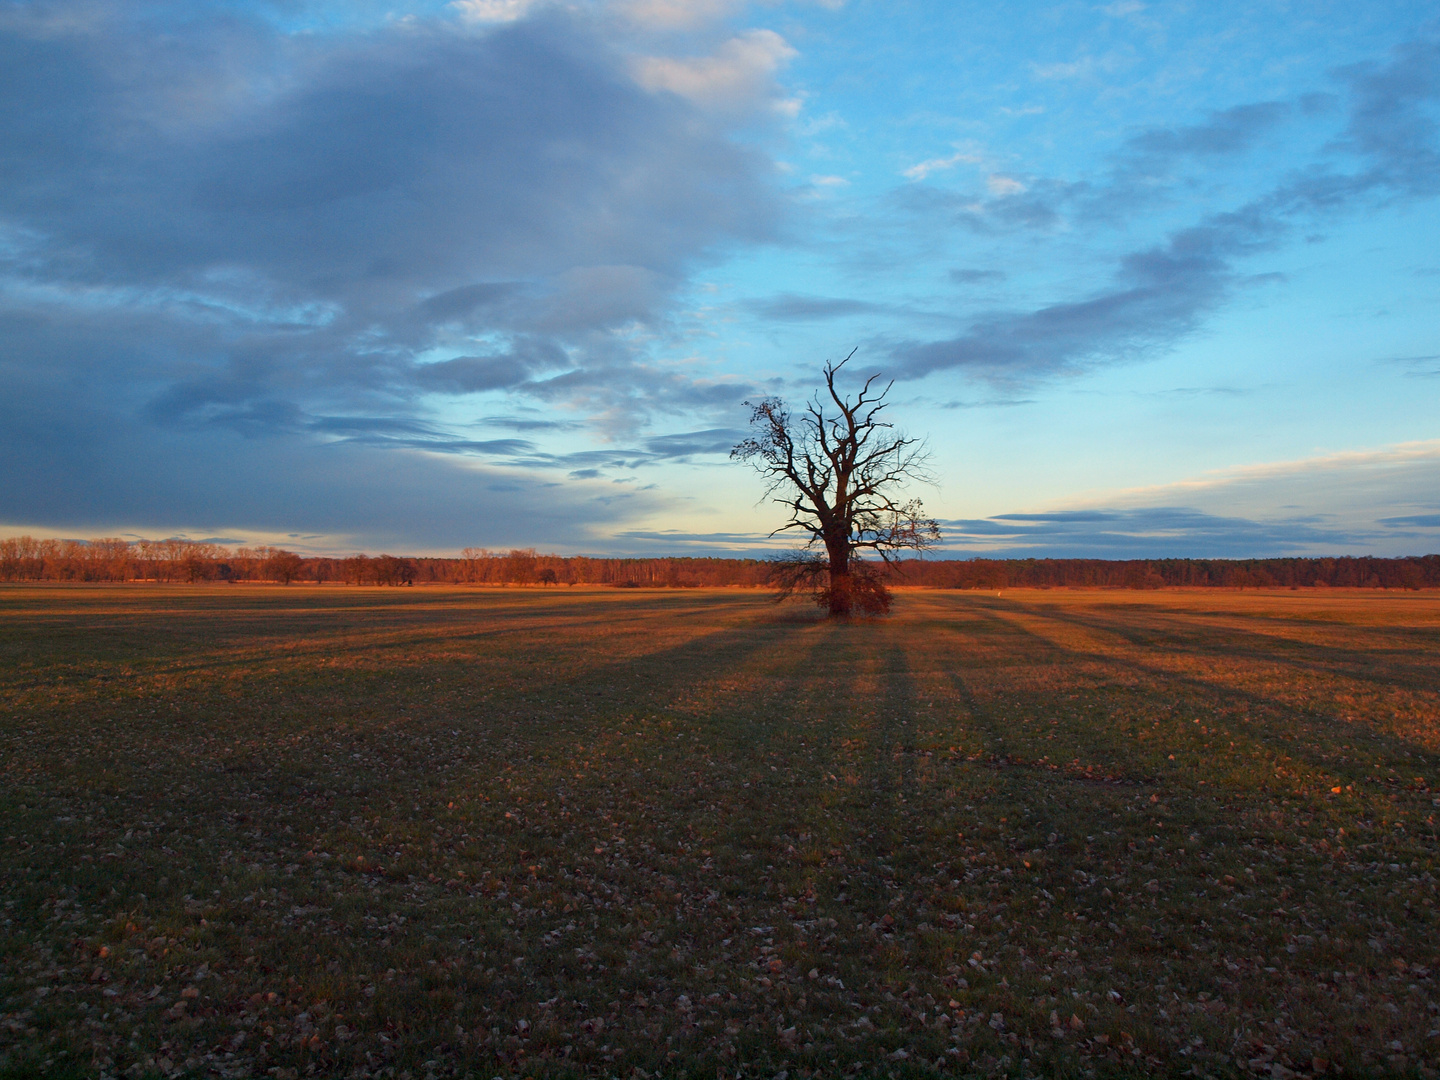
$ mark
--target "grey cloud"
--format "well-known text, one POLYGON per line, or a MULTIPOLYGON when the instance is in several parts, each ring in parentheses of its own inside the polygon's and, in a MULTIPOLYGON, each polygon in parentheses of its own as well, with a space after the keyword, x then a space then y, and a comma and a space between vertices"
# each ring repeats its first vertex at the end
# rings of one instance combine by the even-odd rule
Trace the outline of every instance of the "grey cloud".
MULTIPOLYGON (((521 440, 494 440, 481 445, 495 447, 488 452, 510 456, 512 464, 523 467, 570 470, 571 477, 590 478, 601 476, 606 469, 632 470, 667 460, 682 460, 699 455, 725 454, 747 434, 739 429, 719 428, 657 436, 645 440, 642 447, 618 447, 560 453, 549 453, 521 440), (508 444, 517 444, 513 450, 508 444)), ((467 444, 461 440, 452 440, 462 452, 467 444)), ((439 440, 424 445, 439 446, 439 440)))
POLYGON ((380 417, 346 416, 317 416, 309 419, 306 426, 312 430, 345 435, 363 434, 406 435, 426 435, 434 433, 430 425, 415 420, 380 417))
MULTIPOLYGON (((1088 296, 1023 311, 997 311, 977 317, 963 335, 932 342, 901 341, 891 346, 898 376, 912 378, 947 369, 961 369, 998 383, 1009 383, 1106 362, 1131 359, 1168 346, 1192 331, 1231 294, 1242 279, 1238 261, 1274 246, 1298 224, 1346 211, 1362 199, 1421 199, 1440 194, 1440 156, 1433 113, 1440 89, 1440 42, 1411 43, 1396 50, 1387 63, 1357 66, 1338 74, 1350 89, 1345 137, 1339 147, 1355 156, 1358 168, 1348 173, 1319 163, 1286 179, 1267 194, 1235 210, 1212 215, 1193 226, 1178 230, 1162 243, 1119 256, 1110 283, 1088 296)), ((1195 128, 1149 137, 1158 152, 1218 153, 1239 148, 1250 138, 1278 122, 1287 111, 1272 103, 1230 110, 1195 128)), ((1128 202, 1128 181, 1116 180, 1109 189, 1085 192, 1091 207, 1128 202)), ((982 225, 1000 220, 1002 199, 988 202, 982 225)), ((1053 208, 1080 189, 1072 184, 1051 202, 1053 208)))
POLYGON ((766 533, 739 533, 723 532, 693 533, 676 530, 655 531, 629 530, 618 534, 620 538, 664 541, 668 543, 693 544, 698 543, 717 543, 761 546, 770 538, 766 533))
POLYGON ((524 439, 469 440, 443 437, 422 438, 398 439, 393 438, 365 440, 375 445, 386 445, 438 453, 482 455, 513 458, 534 452, 534 444, 524 439))
MULTIPOLYGON (((537 475, 510 469, 500 472, 449 458, 348 439, 321 443, 299 434, 251 438, 234 431, 155 428, 92 399, 79 410, 69 401, 30 403, 24 426, 0 424, 0 451, 7 463, 7 478, 24 475, 30 482, 0 484, 0 519, 68 535, 88 535, 99 529, 127 529, 147 536, 184 529, 197 534, 229 533, 234 529, 276 533, 322 534, 343 547, 423 551, 517 544, 570 548, 595 530, 607 531, 636 509, 657 508, 650 496, 633 496, 626 509, 598 486, 576 485, 560 496, 537 475)), ((0 388, 0 412, 14 415, 9 384, 0 388)))
POLYGON ((1082 192, 1088 189, 1088 185, 1078 185, 1046 180, 1031 180, 1023 192, 999 196, 988 201, 984 224, 980 220, 979 215, 962 215, 962 220, 981 231, 995 223, 1008 228, 1020 227, 1033 230, 1050 231, 1061 225, 1063 206, 1082 192))
POLYGON ((547 343, 534 350, 487 356, 462 356, 443 361, 413 365, 412 377, 415 384, 423 389, 454 393, 471 393, 519 386, 544 367, 569 366, 565 354, 556 346, 547 343))
POLYGON ((1353 99, 1343 144, 1372 162, 1372 172, 1363 178, 1367 187, 1382 186, 1405 196, 1428 196, 1440 192, 1440 149, 1436 142, 1437 122, 1430 109, 1440 95, 1440 40, 1425 40, 1406 43, 1394 49, 1387 63, 1366 63, 1347 68, 1336 74, 1350 91, 1353 99))
POLYGON ((1133 137, 1127 144, 1128 151, 1149 155, 1174 156, 1183 154, 1198 155, 1234 154, 1249 149, 1263 135, 1275 129, 1292 114, 1294 108, 1287 102, 1271 101, 1245 104, 1213 113, 1204 123, 1193 126, 1150 130, 1133 137))
POLYGON ((1440 528, 1440 513, 1390 517, 1379 519, 1380 524, 1392 527, 1401 527, 1405 526, 1417 528, 1440 528))
POLYGON ((1301 95, 1297 100, 1300 111, 1307 116, 1314 116, 1326 114, 1335 111, 1340 105, 1340 98, 1333 93, 1320 91, 1311 91, 1301 95))
POLYGON ((1253 388, 1221 387, 1178 387, 1152 392, 1149 396, 1176 396, 1189 397, 1212 396, 1237 397, 1244 396, 1254 393, 1253 388))
POLYGON ((346 41, 325 35, 290 40, 235 18, 206 17, 203 8, 166 44, 150 25, 114 20, 104 32, 30 37, 0 29, 0 77, 9 107, 0 118, 0 204, 9 219, 50 238, 39 260, 88 280, 141 281, 226 295, 246 279, 281 303, 333 300, 347 323, 373 329, 375 317, 398 318, 391 297, 440 321, 458 318, 513 295, 521 278, 541 279, 592 267, 625 266, 670 275, 716 238, 770 236, 778 203, 762 178, 766 163, 675 102, 640 92, 590 25, 553 17, 477 37, 426 24, 346 41), (173 99, 181 89, 214 106, 191 124, 176 124, 173 99), (214 86, 204 85, 195 57, 219 53, 214 86), (227 80, 255 83, 257 93, 234 94, 227 80), (260 91, 280 69, 282 93, 260 91))
POLYGON ((924 321, 954 325, 954 317, 947 312, 931 310, 917 305, 873 302, 854 298, 811 296, 789 293, 782 293, 772 297, 743 301, 739 306, 745 311, 769 322, 812 322, 861 316, 901 318, 911 322, 924 321))
POLYGON ((575 267, 555 277, 553 289, 520 314, 518 321, 526 328, 542 333, 565 334, 617 327, 646 320, 661 307, 673 284, 670 276, 638 266, 620 265, 575 267))
POLYGON ((948 275, 951 281, 958 284, 977 284, 983 282, 1004 280, 1007 275, 1002 271, 991 269, 957 268, 949 271, 948 275))
POLYGON ((1266 224, 1246 215, 1228 216, 1176 234, 1166 244, 1130 254, 1123 260, 1111 289, 1081 301, 1058 303, 1031 312, 997 313, 977 320, 967 334, 946 341, 899 344, 892 349, 897 377, 916 378, 943 369, 960 368, 999 383, 1072 368, 1087 362, 1128 357, 1185 333, 1222 298, 1230 282, 1229 259, 1242 250, 1260 243, 1266 224))
POLYGON ((1211 514, 1188 507, 1149 507, 998 515, 992 518, 942 521, 946 549, 952 553, 981 550, 987 554, 1023 557, 1129 558, 1195 557, 1237 558, 1309 554, 1363 553, 1371 550, 1374 538, 1365 532, 1331 526, 1312 516, 1266 521, 1211 514))
POLYGON ((735 445, 746 437, 747 432, 740 429, 719 428, 660 436, 648 439, 645 444, 647 451, 659 458, 680 458, 700 454, 728 454, 735 445))
MULTIPOLYGON (((767 205, 754 180, 751 156, 698 125, 676 106, 643 94, 620 73, 601 42, 582 39, 575 23, 522 24, 481 38, 421 27, 327 49, 322 38, 304 57, 301 86, 258 110, 241 112, 195 145, 139 145, 130 155, 104 154, 97 164, 128 165, 135 179, 163 180, 156 196, 171 195, 191 211, 180 219, 157 200, 142 206, 119 237, 90 226, 85 240, 110 240, 127 273, 136 271, 133 229, 143 225, 165 241, 148 252, 159 269, 181 269, 240 261, 293 283, 352 296, 373 283, 413 286, 469 277, 479 264, 491 279, 562 272, 572 267, 614 263, 670 268, 710 236, 765 233, 767 205), (149 154, 169 153, 180 169, 158 178, 149 154), (704 199, 684 172, 702 162, 707 168, 704 199)), ((72 54, 73 62, 116 79, 107 64, 72 54)), ((121 194, 102 182, 98 211, 121 194)))
POLYGON ((1053 525, 1089 524, 1097 522, 1119 520, 1123 515, 1114 511, 1089 510, 1040 513, 1014 513, 998 515, 990 520, 998 522, 1041 522, 1053 525))
POLYGON ((609 417, 619 419, 611 434, 628 434, 632 426, 629 420, 639 413, 651 409, 716 411, 721 412, 732 410, 755 391, 752 385, 727 379, 709 380, 692 377, 682 372, 640 361, 625 353, 619 353, 604 358, 596 357, 586 364, 556 375, 533 380, 525 385, 525 393, 540 400, 581 404, 598 416, 604 425, 609 417))
POLYGON ((1381 363, 1397 365, 1406 369, 1404 373, 1410 377, 1434 377, 1440 374, 1440 354, 1426 354, 1424 355, 1404 356, 1384 358, 1381 363))
POLYGON ((483 282, 457 287, 428 297, 417 306, 417 313, 425 323, 467 322, 478 313, 515 294, 520 287, 515 282, 483 282))
POLYGON ((750 312, 763 318, 780 321, 804 321, 821 320, 890 311, 888 306, 856 299, 819 297, 787 293, 764 299, 748 301, 744 305, 750 312))
POLYGON ((587 475, 600 475, 602 470, 608 468, 633 470, 649 462, 651 456, 642 450, 622 448, 589 450, 558 454, 542 453, 536 454, 523 463, 539 467, 559 468, 585 471, 587 475))
MULTIPOLYGON (((0 430, 29 432, 36 454, 63 461, 60 430, 32 424, 41 402, 65 399, 86 423, 128 433, 162 471, 184 468, 167 453, 204 461, 205 431, 220 445, 242 434, 257 459, 321 442, 405 455, 411 448, 480 455, 539 453, 527 440, 465 439, 430 426, 426 395, 500 391, 601 410, 617 431, 654 409, 728 404, 745 390, 654 369, 617 330, 637 322, 664 327, 676 283, 722 244, 773 238, 784 204, 768 160, 715 117, 636 86, 603 21, 557 12, 476 34, 436 20, 385 24, 366 31, 287 35, 225 3, 154 9, 60 2, 45 6, 55 18, 0 17, 0 367, 6 375, 0 430)), ((78 505, 105 502, 76 476, 63 485, 78 505)), ((46 501, 38 492, 12 491, 11 514, 46 501)), ((232 528, 251 525, 262 507, 242 498, 232 528)), ((323 485, 313 491, 309 519, 332 494, 323 485)), ((13 485, 41 484, 38 473, 20 473, 13 485)))
POLYGON ((549 431, 572 430, 577 426, 571 422, 523 417, 498 415, 479 418, 475 423, 478 426, 507 428, 518 431, 549 431))
POLYGON ((694 533, 671 530, 657 531, 629 530, 616 533, 611 540, 612 550, 638 556, 660 557, 673 556, 696 558, 710 557, 723 558, 771 558, 780 548, 765 534, 719 532, 705 533, 694 533))
POLYGON ((892 198, 899 208, 923 220, 942 220, 980 235, 995 235, 1020 229, 1048 232, 1061 225, 1067 208, 1095 197, 1094 185, 1086 181, 1070 182, 1046 178, 1020 177, 1015 179, 1023 184, 1022 190, 1002 195, 979 197, 971 193, 942 190, 926 184, 909 184, 892 194, 892 198))
POLYGON ((1026 398, 992 398, 992 399, 968 401, 957 399, 941 403, 936 407, 947 410, 960 410, 994 408, 1004 408, 1035 404, 1038 399, 1026 398))
POLYGON ((423 450, 439 453, 484 455, 511 458, 535 452, 535 445, 527 440, 513 438, 482 440, 458 438, 435 426, 413 420, 382 417, 352 417, 322 416, 309 419, 304 426, 306 430, 334 436, 344 440, 374 446, 423 450))

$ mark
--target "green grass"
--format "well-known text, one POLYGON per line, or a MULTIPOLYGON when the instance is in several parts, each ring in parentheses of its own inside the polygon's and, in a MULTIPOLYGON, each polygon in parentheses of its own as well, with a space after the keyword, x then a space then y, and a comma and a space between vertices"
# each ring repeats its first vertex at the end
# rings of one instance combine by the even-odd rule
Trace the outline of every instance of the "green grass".
POLYGON ((62 586, 0 588, 0 1075, 358 1077, 961 1075, 1431 1075, 1440 1058, 1435 891, 1440 744, 1440 597, 1351 593, 903 593, 890 620, 832 624, 750 592, 62 586))

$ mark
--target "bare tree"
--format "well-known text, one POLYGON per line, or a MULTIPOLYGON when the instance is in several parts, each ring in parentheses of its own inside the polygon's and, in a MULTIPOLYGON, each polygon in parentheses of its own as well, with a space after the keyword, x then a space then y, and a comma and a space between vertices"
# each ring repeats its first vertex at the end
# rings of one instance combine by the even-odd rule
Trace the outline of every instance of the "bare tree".
POLYGON ((287 585, 300 576, 303 569, 303 559, 299 554, 272 547, 262 550, 265 554, 262 571, 266 578, 287 585))
POLYGON ((398 586, 402 585, 413 586, 417 573, 417 568, 412 560, 383 554, 370 561, 371 571, 378 585, 398 586))
POLYGON ((790 519, 770 535, 796 530, 808 535, 804 550, 776 565, 781 598, 804 586, 811 589, 816 600, 833 615, 888 612, 892 599, 879 574, 880 566, 862 556, 870 551, 889 564, 904 550, 922 551, 941 540, 937 521, 924 517, 920 499, 901 500, 901 490, 910 482, 929 482, 923 443, 899 432, 881 417, 892 382, 875 391, 880 375, 868 378, 853 402, 842 395, 836 386, 836 377, 854 353, 824 367, 824 392, 817 392, 799 414, 793 414, 779 397, 750 403, 752 436, 735 446, 730 457, 751 464, 768 480, 767 494, 790 511, 790 519))

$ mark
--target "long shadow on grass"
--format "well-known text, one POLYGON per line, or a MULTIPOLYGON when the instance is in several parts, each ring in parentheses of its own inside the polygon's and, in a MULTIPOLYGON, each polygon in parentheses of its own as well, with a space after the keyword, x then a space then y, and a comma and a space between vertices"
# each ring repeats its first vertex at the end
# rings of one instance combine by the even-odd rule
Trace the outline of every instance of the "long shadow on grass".
MULTIPOLYGON (((1211 718, 1210 723, 1224 732, 1222 737, 1279 749, 1323 774, 1355 782, 1364 776, 1325 755, 1318 745, 1322 739, 1334 742, 1361 740, 1382 745, 1373 748, 1389 756, 1388 767, 1406 769, 1418 763, 1433 770, 1440 762, 1440 755, 1421 744, 1372 727, 1361 721, 1348 720, 1306 709, 1298 709, 1279 700, 1248 689, 1216 683, 1199 676, 1182 674, 1169 668, 1106 652, 1069 648, 1040 633, 1019 624, 1002 611, 988 610, 984 616, 1005 625, 1050 653, 1057 653, 1104 668, 1117 668, 1145 678, 1153 695, 1165 697, 1194 711, 1198 702, 1207 699, 1222 719, 1211 718), (1238 705, 1254 707, 1271 717, 1254 720, 1242 727, 1234 724, 1233 713, 1238 705), (1317 745, 1302 741, 1301 732, 1282 733, 1278 730, 1287 720, 1305 723, 1305 732, 1317 745)), ((1087 620, 1055 618, 1091 629, 1114 631, 1112 627, 1087 620)), ((1286 663, 1282 658, 1251 651, 1249 657, 1277 664, 1286 663)), ((1117 752, 1130 756, 1132 748, 1111 741, 1117 752)), ((1026 608, 1026 615, 1045 617, 1026 608)))
POLYGON ((1263 633, 1227 622, 1219 626, 1196 626, 1196 622, 1222 616, 1295 628, 1295 621, 1272 616, 1249 616, 1242 612, 1201 612, 1187 621, 1184 612, 1135 605, 1123 608, 1124 619, 1034 607, 1021 609, 1034 617, 1107 634, 1136 648, 1152 652, 1165 651, 1225 661, 1239 659, 1279 665, 1305 674, 1420 692, 1434 692, 1437 634, 1433 631, 1406 631, 1401 628, 1367 627, 1350 624, 1333 624, 1331 628, 1382 641, 1399 636, 1403 641, 1383 649, 1340 646, 1263 633), (1429 646, 1429 655, 1417 652, 1419 646, 1429 646), (1378 659, 1385 665, 1376 671, 1378 659))
MULTIPOLYGON (((412 801, 427 808, 415 818, 413 835, 398 836, 395 843, 423 838, 432 830, 436 793, 499 791, 507 786, 496 777, 513 767, 532 784, 547 781, 554 790, 568 787, 583 805, 589 780, 561 780, 555 771, 564 765, 573 739, 593 743, 643 714, 664 711, 694 685, 743 668, 814 624, 772 620, 758 628, 744 618, 736 625, 702 633, 669 649, 595 668, 541 699, 533 682, 495 693, 485 707, 457 713, 453 704, 414 697, 407 701, 340 700, 318 718, 276 715, 269 700, 255 701, 242 744, 212 738, 216 724, 191 720, 166 739, 159 734, 163 721, 144 721, 159 741, 136 747, 132 730, 124 733, 128 751, 120 762, 109 760, 108 742, 82 748, 83 739, 68 736, 83 753, 58 759, 63 747, 31 746, 30 755, 46 773, 47 798, 81 809, 108 791, 121 800, 111 814, 118 822, 170 806, 184 810, 183 834, 168 840, 176 850, 167 858, 203 877, 214 853, 205 838, 217 828, 232 839, 235 861, 273 867, 299 859, 309 845, 305 835, 330 832, 359 813, 402 814, 412 801), (599 710, 577 709, 594 701, 597 687, 608 691, 599 710), (294 840, 281 835, 292 823, 307 826, 294 840)), ((83 890, 128 880, 155 896, 169 891, 145 885, 163 863, 131 855, 121 867, 72 866, 56 847, 57 869, 83 890)), ((667 780, 648 759, 644 768, 597 777, 614 789, 607 798, 612 807, 629 793, 650 793, 667 780)), ((745 743, 751 756, 761 753, 752 731, 745 743)), ((554 831, 543 819, 535 842, 554 831)), ((183 892, 185 874, 176 874, 174 891, 183 892)), ((404 860, 420 870, 425 858, 404 860)), ((368 699, 369 685, 355 687, 368 699)))

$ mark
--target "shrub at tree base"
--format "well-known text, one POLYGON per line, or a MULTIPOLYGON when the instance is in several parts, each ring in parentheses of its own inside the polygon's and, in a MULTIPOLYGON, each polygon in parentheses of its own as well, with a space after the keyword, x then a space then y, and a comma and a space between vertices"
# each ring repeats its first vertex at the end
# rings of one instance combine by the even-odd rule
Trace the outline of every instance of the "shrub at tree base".
POLYGON ((857 560, 850 563, 846 575, 838 580, 831 575, 828 562, 816 553, 802 552, 773 562, 770 582, 776 589, 775 602, 781 602, 799 593, 807 593, 816 604, 833 614, 875 616, 888 614, 893 606, 893 596, 882 577, 886 566, 857 560))

